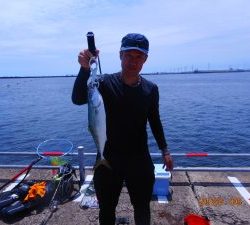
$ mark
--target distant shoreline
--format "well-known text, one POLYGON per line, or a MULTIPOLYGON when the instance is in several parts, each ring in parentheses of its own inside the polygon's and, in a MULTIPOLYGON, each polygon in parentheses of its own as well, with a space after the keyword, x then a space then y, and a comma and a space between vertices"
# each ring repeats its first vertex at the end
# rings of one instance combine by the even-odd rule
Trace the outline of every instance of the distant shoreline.
POLYGON ((199 69, 192 71, 175 72, 164 72, 148 73, 142 73, 142 75, 161 75, 178 74, 199 74, 216 73, 227 73, 244 72, 250 72, 250 69, 245 70, 241 69, 237 69, 223 70, 197 70, 199 69))
POLYGON ((78 75, 58 75, 60 76, 55 75, 53 76, 10 76, 0 77, 0 79, 12 79, 27 78, 60 78, 71 77, 75 77, 78 75))
MULTIPOLYGON (((199 74, 216 73, 227 73, 244 72, 250 72, 250 69, 245 70, 241 69, 231 69, 229 70, 199 70, 180 72, 163 72, 145 73, 141 73, 141 75, 163 75, 180 74, 199 74)), ((11 79, 28 78, 60 78, 71 77, 75 77, 78 75, 63 75, 55 76, 57 75, 53 75, 51 76, 4 76, 0 77, 0 79, 11 79)))

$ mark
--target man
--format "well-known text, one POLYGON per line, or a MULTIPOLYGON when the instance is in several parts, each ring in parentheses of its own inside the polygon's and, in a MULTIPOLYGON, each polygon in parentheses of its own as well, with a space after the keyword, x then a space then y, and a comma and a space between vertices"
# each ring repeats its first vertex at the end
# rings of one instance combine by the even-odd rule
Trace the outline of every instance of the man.
MULTIPOLYGON (((99 89, 104 101, 106 116, 106 127, 107 139, 104 151, 104 156, 110 165, 111 169, 101 165, 97 167, 94 173, 94 183, 99 204, 100 209, 99 214, 99 220, 101 225, 111 225, 115 224, 115 211, 124 180, 128 190, 132 204, 134 208, 134 216, 136 225, 150 225, 150 202, 152 194, 155 177, 154 176, 154 167, 148 150, 146 125, 148 121, 159 148, 162 152, 163 160, 168 170, 173 170, 173 162, 167 147, 159 114, 159 99, 158 86, 140 76, 140 72, 148 57, 149 43, 146 37, 140 34, 131 33, 125 36, 122 40, 120 52, 121 66, 122 70, 118 73, 110 75, 105 75, 100 82, 99 89)), ((78 59, 81 68, 74 85, 72 96, 73 103, 81 105, 87 103, 87 80, 90 74, 89 61, 92 55, 87 49, 79 53, 78 59)))

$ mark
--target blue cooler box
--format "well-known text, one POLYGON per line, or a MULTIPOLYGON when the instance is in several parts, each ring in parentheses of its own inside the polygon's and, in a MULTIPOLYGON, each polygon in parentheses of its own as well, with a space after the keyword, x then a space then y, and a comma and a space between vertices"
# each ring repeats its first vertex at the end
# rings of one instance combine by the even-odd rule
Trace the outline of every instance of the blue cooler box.
POLYGON ((166 170, 162 168, 163 166, 163 164, 154 164, 155 168, 155 181, 153 191, 153 195, 162 196, 168 196, 169 194, 169 182, 171 178, 171 173, 168 171, 164 171, 166 170))

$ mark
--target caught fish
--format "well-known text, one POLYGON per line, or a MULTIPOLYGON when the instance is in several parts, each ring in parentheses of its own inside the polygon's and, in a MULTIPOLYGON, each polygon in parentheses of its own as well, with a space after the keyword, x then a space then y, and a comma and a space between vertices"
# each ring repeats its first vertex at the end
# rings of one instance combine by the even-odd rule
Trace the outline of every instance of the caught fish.
POLYGON ((103 99, 98 89, 99 83, 96 73, 97 73, 97 65, 93 66, 96 62, 97 61, 93 60, 94 62, 95 63, 91 62, 91 73, 89 78, 87 82, 88 90, 88 116, 89 130, 93 138, 97 148, 97 155, 99 156, 95 166, 95 168, 102 164, 110 168, 110 167, 107 161, 105 160, 103 155, 105 143, 107 138, 106 137, 106 117, 103 99))

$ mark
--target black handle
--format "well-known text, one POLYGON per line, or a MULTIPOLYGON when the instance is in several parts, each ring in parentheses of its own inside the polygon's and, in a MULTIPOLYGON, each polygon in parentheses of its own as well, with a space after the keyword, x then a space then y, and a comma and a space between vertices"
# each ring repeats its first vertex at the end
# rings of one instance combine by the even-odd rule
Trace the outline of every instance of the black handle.
POLYGON ((95 44, 94 33, 92 32, 88 32, 87 35, 88 49, 95 57, 96 55, 96 49, 95 44))

